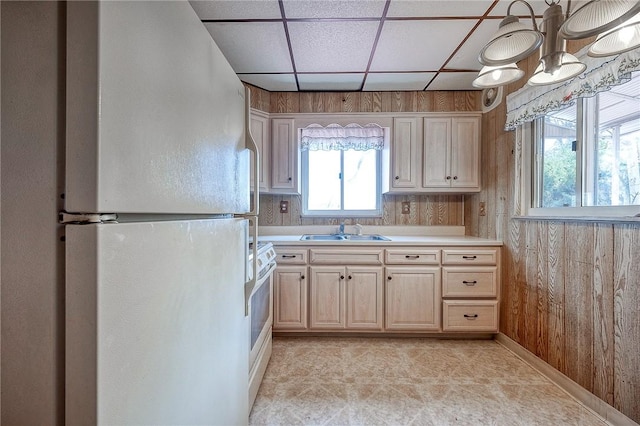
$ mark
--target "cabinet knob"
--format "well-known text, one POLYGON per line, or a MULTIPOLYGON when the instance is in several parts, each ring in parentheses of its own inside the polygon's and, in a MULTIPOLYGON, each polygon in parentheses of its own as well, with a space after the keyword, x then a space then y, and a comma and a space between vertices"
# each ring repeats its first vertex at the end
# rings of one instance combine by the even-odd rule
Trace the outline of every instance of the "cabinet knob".
POLYGON ((305 275, 301 275, 301 280, 304 280, 305 279, 305 275))
POLYGON ((454 176, 453 179, 456 180, 458 179, 458 176, 454 176))
POLYGON ((395 180, 399 180, 400 179, 399 176, 395 176, 395 180))
POLYGON ((292 181, 292 177, 288 177, 288 181, 292 181))
POLYGON ((451 179, 451 176, 446 176, 446 179, 449 180, 451 179))
POLYGON ((341 280, 345 278, 342 274, 340 277, 341 280))
POLYGON ((352 278, 351 274, 350 276, 349 274, 348 279, 351 280, 352 278))
POLYGON ((392 277, 390 276, 388 276, 388 280, 392 280, 392 277))

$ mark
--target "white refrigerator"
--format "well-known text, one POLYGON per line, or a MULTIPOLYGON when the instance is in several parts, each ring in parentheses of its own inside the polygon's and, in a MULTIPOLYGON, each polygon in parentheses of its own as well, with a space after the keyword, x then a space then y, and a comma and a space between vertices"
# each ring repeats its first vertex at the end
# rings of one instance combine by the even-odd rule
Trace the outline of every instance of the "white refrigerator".
POLYGON ((247 262, 249 232, 256 229, 257 202, 250 202, 249 177, 249 150, 256 151, 248 130, 248 94, 187 1, 153 2, 104 2, 68 2, 67 9, 65 211, 60 214, 65 227, 65 412, 67 424, 154 424, 247 424, 248 414, 248 330, 245 294, 251 291, 247 262))

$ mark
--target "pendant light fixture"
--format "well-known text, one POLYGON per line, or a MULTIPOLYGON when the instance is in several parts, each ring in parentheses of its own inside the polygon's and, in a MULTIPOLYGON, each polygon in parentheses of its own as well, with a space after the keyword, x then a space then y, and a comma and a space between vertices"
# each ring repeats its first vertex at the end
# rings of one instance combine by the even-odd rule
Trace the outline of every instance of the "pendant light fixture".
MULTIPOLYGON (((544 0, 549 6, 543 15, 543 22, 539 31, 532 7, 524 0, 514 0, 508 6, 507 15, 499 25, 499 29, 485 46, 481 49, 478 60, 484 66, 472 84, 478 88, 495 87, 516 81, 525 74, 517 68, 516 62, 526 58, 539 49, 540 53, 540 61, 533 75, 527 83, 531 85, 543 85, 557 83, 570 79, 584 72, 586 66, 573 55, 566 52, 566 40, 583 38, 601 34, 590 50, 589 56, 607 56, 634 49, 640 45, 640 0, 591 0, 571 15, 563 16, 560 0, 544 0), (528 7, 531 18, 531 28, 520 22, 518 18, 511 14, 511 7, 516 3, 522 3, 528 7)), ((570 9, 571 0, 567 0, 570 9)))
POLYGON ((505 85, 518 80, 524 76, 525 72, 517 67, 518 66, 514 63, 497 66, 487 66, 483 67, 478 76, 473 82, 472 85, 479 88, 490 88, 505 85))
POLYGON ((590 47, 587 54, 592 57, 604 57, 629 51, 634 49, 640 47, 640 13, 639 13, 629 20, 610 30, 600 34, 594 43, 590 47))

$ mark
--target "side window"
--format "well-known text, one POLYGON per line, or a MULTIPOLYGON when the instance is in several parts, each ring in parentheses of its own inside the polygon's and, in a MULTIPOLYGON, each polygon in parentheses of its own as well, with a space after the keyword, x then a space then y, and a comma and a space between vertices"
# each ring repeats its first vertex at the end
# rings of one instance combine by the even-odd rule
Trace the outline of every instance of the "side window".
POLYGON ((531 153, 531 209, 537 210, 533 215, 544 215, 544 209, 558 209, 549 214, 560 214, 594 216, 623 216, 637 214, 640 203, 640 73, 636 73, 628 82, 613 87, 590 98, 579 98, 573 106, 549 114, 536 120, 532 134, 533 141, 531 153))

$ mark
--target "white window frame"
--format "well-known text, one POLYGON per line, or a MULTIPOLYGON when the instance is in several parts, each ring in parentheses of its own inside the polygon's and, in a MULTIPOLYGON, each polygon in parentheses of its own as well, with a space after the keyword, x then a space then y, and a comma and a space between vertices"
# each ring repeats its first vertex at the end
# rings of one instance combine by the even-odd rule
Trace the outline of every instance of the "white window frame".
MULTIPOLYGON (((308 207, 309 183, 308 171, 309 157, 309 150, 301 152, 301 176, 302 208, 301 217, 308 217, 356 218, 361 217, 382 217, 383 213, 382 200, 382 176, 383 172, 382 165, 382 150, 376 150, 376 210, 370 210, 309 210, 308 207)), ((344 206, 344 179, 341 179, 341 205, 344 206)), ((341 169, 344 174, 344 162, 342 154, 341 157, 341 169)))
POLYGON ((582 200, 585 196, 584 188, 586 184, 593 185, 593 173, 588 173, 584 164, 594 164, 593 157, 593 135, 595 131, 594 114, 584 114, 585 103, 589 108, 595 99, 580 98, 578 106, 577 129, 587 129, 577 133, 577 166, 576 173, 578 177, 576 192, 578 207, 557 207, 553 208, 535 207, 535 200, 540 198, 538 194, 540 183, 534 183, 536 164, 539 159, 535 149, 540 142, 536 139, 542 125, 542 119, 538 119, 520 126, 516 129, 515 152, 515 175, 516 181, 514 199, 514 211, 515 217, 524 217, 560 219, 569 218, 588 220, 610 219, 615 220, 640 220, 640 205, 626 206, 581 206, 582 200), (584 141, 586 132, 591 132, 590 142, 584 141), (591 145, 590 149, 584 149, 585 144, 591 145))

